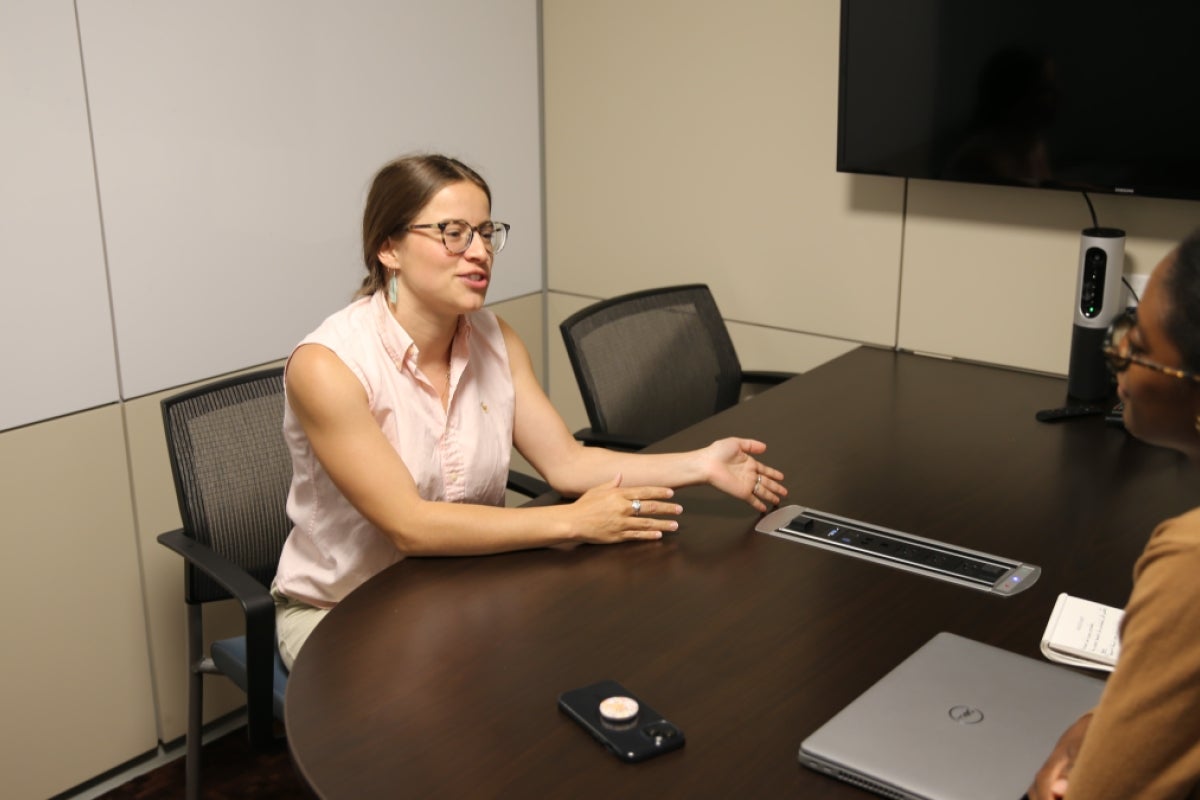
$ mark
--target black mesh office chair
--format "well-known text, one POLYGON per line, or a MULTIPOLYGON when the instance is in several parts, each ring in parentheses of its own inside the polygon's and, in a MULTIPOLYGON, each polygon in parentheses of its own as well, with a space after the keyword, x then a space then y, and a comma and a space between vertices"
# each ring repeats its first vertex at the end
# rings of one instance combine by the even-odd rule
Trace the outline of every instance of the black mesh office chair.
POLYGON ((291 461, 282 433, 284 394, 281 367, 239 376, 166 398, 162 402, 165 430, 183 528, 159 535, 159 542, 185 557, 185 593, 189 666, 186 774, 186 794, 189 799, 199 797, 203 675, 225 674, 247 694, 247 729, 252 746, 261 748, 276 740, 273 719, 282 719, 287 673, 276 650, 274 604, 268 590, 291 525, 284 510, 291 477, 291 461), (204 603, 237 597, 245 615, 245 634, 212 643, 210 658, 204 656, 202 614, 204 603))
POLYGON ((720 312, 708 287, 702 283, 645 290, 600 301, 568 317, 560 326, 567 352, 583 399, 591 427, 575 432, 575 438, 586 443, 634 451, 731 406, 754 390, 781 383, 794 373, 743 370, 720 312))
MULTIPOLYGON (((291 524, 284 509, 291 479, 291 460, 282 433, 284 402, 283 367, 277 367, 227 379, 164 399, 162 405, 167 442, 183 527, 160 535, 157 540, 185 558, 189 688, 185 790, 189 800, 199 796, 203 685, 204 674, 225 674, 247 694, 247 729, 252 746, 261 748, 275 741, 273 719, 283 720, 287 673, 276 646, 274 604, 269 591, 291 524), (209 659, 203 653, 202 605, 233 596, 240 600, 245 616, 245 635, 213 642, 209 659)), ((512 470, 508 478, 509 489, 533 498, 550 490, 542 480, 512 470)))

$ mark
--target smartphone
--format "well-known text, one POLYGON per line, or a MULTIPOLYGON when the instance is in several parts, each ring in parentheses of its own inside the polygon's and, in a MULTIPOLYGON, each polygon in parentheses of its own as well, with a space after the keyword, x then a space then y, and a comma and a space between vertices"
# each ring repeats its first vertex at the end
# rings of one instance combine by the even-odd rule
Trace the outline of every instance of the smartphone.
POLYGON ((681 730, 618 683, 610 680, 600 682, 562 693, 558 699, 559 708, 578 723, 617 757, 626 762, 637 762, 684 746, 685 738, 681 730))

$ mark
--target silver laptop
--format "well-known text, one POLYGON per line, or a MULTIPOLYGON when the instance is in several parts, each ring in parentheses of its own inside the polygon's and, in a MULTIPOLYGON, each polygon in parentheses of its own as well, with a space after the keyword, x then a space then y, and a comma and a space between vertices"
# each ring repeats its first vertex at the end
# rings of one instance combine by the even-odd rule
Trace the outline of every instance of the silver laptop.
POLYGON ((1026 657, 948 633, 938 634, 805 740, 798 753, 801 764, 884 796, 901 800, 1019 800, 1063 731, 1098 702, 1104 681, 1061 666, 1026 657))

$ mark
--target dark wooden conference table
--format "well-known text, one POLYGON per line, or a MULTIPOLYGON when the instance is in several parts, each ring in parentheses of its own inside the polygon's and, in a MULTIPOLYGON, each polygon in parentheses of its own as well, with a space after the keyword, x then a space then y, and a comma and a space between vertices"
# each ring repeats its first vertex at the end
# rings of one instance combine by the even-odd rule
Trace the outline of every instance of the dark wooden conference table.
POLYGON ((1043 567, 1039 581, 1018 596, 1002 597, 755 532, 755 511, 705 486, 678 491, 684 510, 679 531, 658 542, 539 550, 488 557, 407 559, 373 578, 339 605, 315 631, 290 674, 285 725, 294 764, 317 796, 331 798, 458 797, 771 797, 850 798, 870 795, 798 765, 797 748, 806 736, 939 631, 949 631, 1029 656, 1039 656, 1039 639, 1059 591, 1118 606, 1126 603, 1135 560, 1156 522, 1194 506, 1200 477, 1181 456, 1142 444, 1099 417, 1049 424, 1035 422, 1035 411, 1064 404, 1063 379, 862 347, 653 446, 653 452, 689 448, 732 434, 763 439, 770 446, 765 460, 785 471, 791 502, 1043 567), (638 764, 621 763, 556 708, 559 693, 605 679, 617 680, 685 731, 687 746, 638 764))

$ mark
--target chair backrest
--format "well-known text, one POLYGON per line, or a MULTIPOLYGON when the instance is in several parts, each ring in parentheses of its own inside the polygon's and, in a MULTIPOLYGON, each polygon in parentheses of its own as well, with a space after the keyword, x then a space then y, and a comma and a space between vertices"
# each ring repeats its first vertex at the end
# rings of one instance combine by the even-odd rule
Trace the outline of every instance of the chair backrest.
POLYGON ((708 286, 693 284, 641 291, 601 301, 574 314, 561 323, 560 328, 593 431, 625 435, 645 441, 656 441, 737 403, 741 384, 741 367, 727 329, 708 286))
MULTIPOLYGON (((186 535, 235 563, 268 587, 273 579, 282 548, 291 526, 285 508, 291 477, 291 458, 282 433, 284 405, 283 367, 238 376, 164 399, 162 405, 167 442, 183 526, 186 535)), ((190 565, 186 567, 185 600, 189 603, 202 603, 230 596, 216 583, 190 565)))

